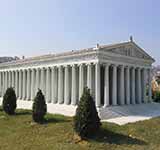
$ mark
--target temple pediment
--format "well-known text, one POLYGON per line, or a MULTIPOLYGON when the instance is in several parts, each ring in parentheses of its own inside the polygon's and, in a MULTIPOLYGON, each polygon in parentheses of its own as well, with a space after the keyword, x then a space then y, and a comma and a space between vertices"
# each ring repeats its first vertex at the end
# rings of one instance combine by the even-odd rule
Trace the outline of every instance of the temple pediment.
POLYGON ((121 55, 132 57, 136 57, 137 58, 150 60, 154 61, 154 59, 150 56, 142 49, 134 43, 132 42, 128 42, 130 43, 124 43, 109 47, 103 47, 103 49, 107 52, 108 52, 121 55))

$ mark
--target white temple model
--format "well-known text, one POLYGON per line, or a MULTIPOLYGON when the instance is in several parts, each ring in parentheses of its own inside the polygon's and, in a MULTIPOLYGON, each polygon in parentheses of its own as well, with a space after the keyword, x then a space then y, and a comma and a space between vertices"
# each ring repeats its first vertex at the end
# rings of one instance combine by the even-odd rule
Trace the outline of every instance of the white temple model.
POLYGON ((23 59, 0 64, 0 96, 3 97, 5 90, 9 87, 14 87, 17 95, 18 101, 25 108, 30 107, 39 87, 44 94, 48 105, 48 111, 53 113, 59 109, 60 109, 59 113, 68 115, 66 111, 72 111, 78 103, 83 91, 84 87, 88 87, 90 89, 95 101, 96 107, 101 108, 106 108, 118 105, 131 105, 151 102, 151 67, 154 59, 146 53, 146 52, 133 42, 132 37, 129 42, 110 45, 102 45, 97 44, 96 48, 92 48, 67 52, 58 54, 53 54, 30 58, 23 59))

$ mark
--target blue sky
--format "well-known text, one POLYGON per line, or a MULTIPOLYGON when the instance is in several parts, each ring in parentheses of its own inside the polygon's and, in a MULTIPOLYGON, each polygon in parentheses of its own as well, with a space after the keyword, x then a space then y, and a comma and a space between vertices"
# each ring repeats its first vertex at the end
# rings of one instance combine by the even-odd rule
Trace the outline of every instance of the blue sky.
POLYGON ((132 0, 134 1, 126 0, 0 0, 0 56, 23 56, 21 55, 32 56, 76 49, 91 47, 96 46, 96 43, 103 44, 108 44, 126 41, 129 40, 129 36, 133 35, 135 42, 143 48, 152 56, 157 60, 156 64, 160 64, 160 0, 132 0))

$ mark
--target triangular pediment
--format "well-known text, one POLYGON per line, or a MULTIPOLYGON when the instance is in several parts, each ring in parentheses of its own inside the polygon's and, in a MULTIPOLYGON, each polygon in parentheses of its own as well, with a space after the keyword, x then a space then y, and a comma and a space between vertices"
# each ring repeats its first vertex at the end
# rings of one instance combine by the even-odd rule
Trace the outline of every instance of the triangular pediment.
POLYGON ((136 44, 133 42, 129 42, 127 43, 123 43, 114 45, 107 47, 104 46, 102 49, 103 49, 107 52, 108 52, 121 55, 132 57, 136 57, 137 58, 150 60, 154 61, 154 59, 150 56, 142 49, 136 44))

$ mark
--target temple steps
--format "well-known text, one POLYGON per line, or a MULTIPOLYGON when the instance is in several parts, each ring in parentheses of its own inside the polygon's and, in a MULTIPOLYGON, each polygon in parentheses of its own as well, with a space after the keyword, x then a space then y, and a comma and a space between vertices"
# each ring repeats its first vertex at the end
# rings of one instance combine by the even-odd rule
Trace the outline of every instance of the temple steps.
POLYGON ((149 117, 153 117, 160 116, 160 104, 156 103, 152 103, 154 102, 151 103, 130 105, 116 106, 112 106, 103 108, 99 108, 99 114, 102 120, 105 120, 115 118, 121 117, 136 116, 149 117))

